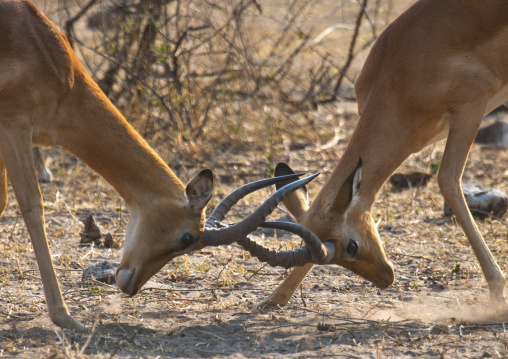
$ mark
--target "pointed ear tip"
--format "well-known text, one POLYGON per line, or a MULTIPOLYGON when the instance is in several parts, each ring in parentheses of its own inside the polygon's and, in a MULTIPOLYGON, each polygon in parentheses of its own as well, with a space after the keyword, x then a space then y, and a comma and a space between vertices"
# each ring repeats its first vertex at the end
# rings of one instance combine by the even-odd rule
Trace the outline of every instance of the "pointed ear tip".
POLYGON ((199 175, 205 176, 213 180, 213 172, 209 169, 205 169, 201 171, 200 171, 199 175))
POLYGON ((275 168, 275 176, 278 176, 290 174, 294 174, 294 172, 289 165, 283 162, 278 162, 275 168))

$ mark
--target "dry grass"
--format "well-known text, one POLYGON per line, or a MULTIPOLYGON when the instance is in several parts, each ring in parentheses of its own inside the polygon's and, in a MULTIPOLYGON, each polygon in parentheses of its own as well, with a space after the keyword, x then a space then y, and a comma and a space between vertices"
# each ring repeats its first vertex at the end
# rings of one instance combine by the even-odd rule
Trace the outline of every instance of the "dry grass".
MULTIPOLYGON (((10 205, 1 219, 1 279, 0 346, 4 356, 118 357, 242 357, 246 356, 335 357, 409 357, 413 356, 478 357, 486 354, 507 355, 503 318, 489 316, 487 288, 479 267, 461 230, 455 223, 442 217, 442 200, 434 178, 425 189, 394 193, 385 185, 375 206, 375 218, 381 219, 380 230, 389 257, 394 262, 397 278, 395 285, 382 293, 360 278, 338 267, 330 266, 315 268, 287 307, 260 314, 249 313, 252 305, 269 294, 282 280, 287 271, 262 266, 235 246, 208 249, 175 260, 158 273, 135 298, 121 296, 116 287, 102 284, 83 286, 79 285, 82 268, 106 259, 119 261, 122 251, 78 246, 82 219, 93 213, 100 227, 121 240, 128 214, 121 201, 106 183, 82 164, 54 149, 49 151, 53 168, 62 168, 54 183, 43 185, 48 233, 60 281, 71 312, 90 329, 85 335, 56 330, 48 318, 34 256, 14 198, 10 192, 10 205), (451 274, 456 263, 460 263, 460 272, 451 274)), ((504 174, 508 151, 474 146, 464 180, 508 191, 504 174)), ((227 162, 217 161, 213 167, 217 177, 226 179, 214 197, 214 203, 231 188, 266 171, 266 165, 251 150, 239 155, 235 176, 227 162), (250 165, 241 162, 241 158, 250 160, 250 165)), ((324 170, 323 176, 309 188, 314 195, 347 142, 341 141, 331 149, 316 151, 314 146, 286 152, 295 167, 302 170, 324 170)), ((507 221, 503 220, 479 222, 480 229, 503 270, 507 267, 507 221)), ((414 156, 404 163, 401 170, 424 170, 442 155, 442 143, 434 148, 414 156)), ((267 233, 260 233, 258 239, 275 247, 290 247, 299 243, 296 238, 286 236, 274 238, 267 233)), ((238 204, 232 218, 243 215, 269 193, 265 192, 238 204)), ((348 113, 341 127, 345 138, 349 136, 357 119, 354 114, 348 113)), ((198 169, 182 166, 178 174, 182 179, 191 175, 198 169)), ((285 214, 282 208, 276 215, 285 214)))
MULTIPOLYGON (((48 238, 60 283, 72 315, 88 327, 84 335, 60 330, 52 325, 48 317, 36 261, 15 199, 9 187, 9 206, 0 219, 0 357, 65 357, 69 358, 156 357, 288 357, 303 358, 348 357, 357 358, 410 357, 475 358, 485 356, 502 357, 508 355, 505 327, 508 317, 491 315, 488 306, 488 290, 477 262, 461 229, 454 222, 443 218, 443 203, 435 178, 423 189, 394 193, 388 185, 382 189, 374 211, 375 219, 381 219, 380 230, 388 256, 394 263, 397 278, 393 287, 381 292, 359 277, 339 267, 325 266, 314 269, 286 307, 258 314, 251 313, 251 307, 270 293, 288 273, 284 270, 264 267, 236 246, 212 248, 178 258, 167 265, 133 299, 122 296, 116 287, 97 283, 89 287, 80 284, 82 269, 106 259, 119 262, 122 251, 78 246, 83 220, 92 213, 100 227, 121 242, 129 215, 122 201, 109 185, 80 162, 58 148, 45 151, 56 181, 42 186, 45 201, 48 238)), ((215 115, 224 122, 212 121, 206 136, 198 142, 182 142, 176 147, 169 147, 152 138, 153 144, 182 180, 187 180, 204 167, 212 167, 219 184, 212 201, 212 207, 230 190, 242 183, 268 175, 277 161, 286 161, 297 170, 323 172, 310 187, 311 198, 315 195, 341 155, 357 121, 355 103, 339 102, 281 120, 277 108, 257 109, 249 106, 243 118, 230 118, 226 108, 215 115)), ((507 149, 487 148, 474 145, 463 181, 508 191, 506 168, 508 153, 507 149)), ((481 231, 503 271, 508 271, 508 223, 506 218, 478 222, 481 231)), ((443 142, 434 147, 409 158, 399 169, 424 171, 441 160, 443 142)), ((257 239, 274 247, 290 248, 299 244, 298 239, 287 235, 275 237, 270 232, 258 232, 257 239)), ((230 221, 243 216, 269 194, 268 189, 235 205, 230 221)), ((329 2, 317 2, 308 22, 328 19, 322 13, 330 10, 329 2)), ((269 14, 275 12, 279 3, 261 3, 269 14)), ((314 33, 319 34, 328 25, 319 23, 314 33)), ((395 3, 396 12, 405 7, 407 2, 395 3)), ((340 39, 326 38, 330 47, 340 39)), ((282 207, 274 216, 287 214, 282 207)), ((359 70, 361 59, 352 67, 359 70)))

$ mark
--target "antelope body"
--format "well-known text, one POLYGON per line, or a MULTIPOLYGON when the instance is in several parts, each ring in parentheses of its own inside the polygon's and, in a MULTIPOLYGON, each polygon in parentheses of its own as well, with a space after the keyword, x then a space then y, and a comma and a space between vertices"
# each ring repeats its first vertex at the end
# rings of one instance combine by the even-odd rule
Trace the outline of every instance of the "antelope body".
MULTIPOLYGON (((461 190, 461 178, 470 149, 482 120, 483 116, 508 100, 508 2, 501 0, 482 1, 468 0, 420 0, 385 29, 372 48, 355 86, 360 119, 350 141, 337 166, 310 206, 297 194, 291 195, 283 202, 299 223, 313 231, 321 240, 333 242, 336 248, 335 256, 331 262, 348 268, 383 289, 394 282, 393 269, 384 252, 371 212, 379 190, 394 171, 408 156, 439 140, 447 138, 446 146, 438 176, 439 188, 463 229, 479 262, 489 287, 491 300, 496 306, 505 306, 504 288, 505 282, 504 276, 482 237, 468 209, 461 190), (358 166, 360 157, 363 163, 358 166)), ((295 268, 270 297, 257 305, 256 309, 286 303, 313 265, 309 264, 303 267, 295 268)), ((280 166, 278 173, 291 173, 287 166, 280 166)))
MULTIPOLYGON (((32 154, 32 145, 62 146, 86 163, 112 185, 123 198, 131 214, 126 233, 123 257, 117 272, 117 284, 124 293, 134 296, 147 280, 173 258, 208 245, 230 244, 243 238, 246 247, 259 252, 260 248, 244 237, 254 230, 287 194, 288 190, 279 191, 253 214, 241 222, 228 228, 216 229, 213 223, 205 229, 204 210, 212 194, 213 178, 211 171, 203 170, 185 186, 138 133, 134 130, 88 74, 76 56, 64 35, 28 0, 0 0, 0 214, 7 206, 7 172, 30 236, 41 275, 50 318, 57 325, 68 329, 84 330, 83 325, 71 317, 63 300, 53 266, 46 237, 43 205, 32 154)), ((303 228, 299 228, 309 239, 309 247, 291 255, 284 265, 291 266, 297 264, 291 258, 303 255, 305 262, 314 261, 321 262, 334 255, 314 236, 303 228)), ((234 199, 228 199, 229 206, 218 206, 224 212, 212 216, 221 220, 238 198, 238 194, 234 199)), ((270 179, 241 191, 240 195, 279 181, 270 179)), ((295 190, 313 178, 306 178, 290 190, 295 190)), ((275 257, 285 256, 284 252, 277 252, 275 257)), ((275 258, 273 265, 283 263, 275 258)))

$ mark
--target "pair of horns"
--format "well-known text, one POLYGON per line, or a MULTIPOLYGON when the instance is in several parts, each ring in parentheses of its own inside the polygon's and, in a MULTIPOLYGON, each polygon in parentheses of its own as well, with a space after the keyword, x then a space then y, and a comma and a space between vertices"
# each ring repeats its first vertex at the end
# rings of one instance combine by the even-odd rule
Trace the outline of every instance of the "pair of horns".
POLYGON ((211 214, 206 221, 203 239, 205 246, 212 246, 227 245, 236 242, 261 261, 273 266, 279 266, 287 268, 304 265, 308 263, 326 264, 335 256, 335 246, 330 242, 322 242, 313 232, 298 224, 290 222, 265 222, 266 218, 286 196, 304 186, 320 174, 316 173, 302 179, 297 179, 303 174, 294 174, 259 180, 242 186, 223 199, 211 214), (241 222, 228 226, 221 223, 233 205, 248 194, 265 187, 288 180, 292 182, 279 189, 251 214, 241 222), (248 235, 259 227, 285 230, 298 235, 302 238, 306 245, 298 249, 282 251, 270 249, 250 239, 248 235))

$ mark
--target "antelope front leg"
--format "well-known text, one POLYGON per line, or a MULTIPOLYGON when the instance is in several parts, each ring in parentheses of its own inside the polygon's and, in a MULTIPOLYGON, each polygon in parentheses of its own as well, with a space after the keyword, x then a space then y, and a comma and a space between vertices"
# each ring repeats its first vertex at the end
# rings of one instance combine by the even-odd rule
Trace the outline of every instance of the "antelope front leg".
POLYGON ((480 105, 473 109, 469 106, 453 116, 450 120, 450 130, 438 177, 438 182, 443 196, 452 209, 457 219, 465 233, 479 262, 489 287, 491 302, 499 307, 506 306, 506 301, 504 295, 505 280, 502 272, 484 240, 469 211, 460 185, 462 174, 467 158, 470 147, 474 139, 482 118, 482 113, 478 113, 478 108, 485 108, 480 105))
POLYGON ((69 329, 84 330, 84 327, 70 316, 62 297, 52 262, 46 237, 42 198, 39 188, 35 170, 32 160, 31 137, 23 128, 16 131, 11 128, 17 125, 12 125, 8 132, 5 128, 0 128, 0 152, 17 199, 20 209, 28 230, 36 257, 41 276, 50 318, 58 326, 69 329))
POLYGON ((274 307, 287 304, 289 300, 292 296, 309 271, 313 268, 313 264, 308 264, 301 267, 295 267, 278 288, 266 299, 258 303, 253 307, 253 311, 255 312, 274 307))
POLYGON ((0 215, 1 215, 6 207, 8 198, 7 183, 7 176, 3 160, 0 155, 0 215))

